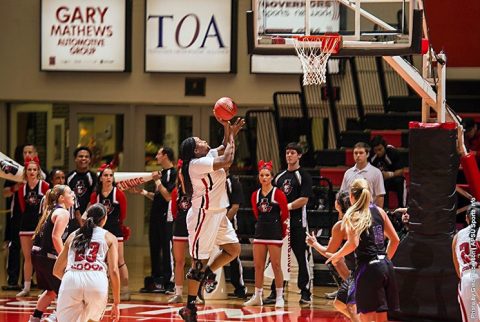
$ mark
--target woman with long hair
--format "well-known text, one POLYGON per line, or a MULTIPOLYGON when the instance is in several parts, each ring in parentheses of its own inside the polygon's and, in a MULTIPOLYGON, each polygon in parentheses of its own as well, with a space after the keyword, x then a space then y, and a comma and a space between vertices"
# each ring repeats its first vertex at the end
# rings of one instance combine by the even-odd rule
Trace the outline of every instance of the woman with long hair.
POLYGON ((96 191, 92 193, 90 200, 90 204, 99 203, 103 204, 106 208, 108 213, 108 218, 104 228, 118 238, 118 266, 120 274, 121 285, 121 300, 129 300, 130 296, 128 288, 128 283, 129 279, 128 274, 128 269, 125 261, 124 252, 124 237, 122 227, 123 223, 126 218, 127 203, 124 192, 116 187, 114 179, 114 172, 110 164, 104 164, 98 169, 99 173, 99 178, 97 184, 96 191))
POLYGON ((57 308, 58 321, 80 322, 95 321, 101 321, 108 301, 108 281, 110 277, 112 289, 113 303, 111 311, 111 317, 113 321, 118 321, 119 317, 120 289, 120 281, 118 265, 118 242, 116 236, 102 228, 107 221, 108 216, 106 207, 101 204, 97 203, 87 208, 85 222, 83 226, 69 236, 55 264, 53 272, 55 276, 62 280, 58 295, 57 308))
POLYGON ((254 214, 257 220, 253 245, 253 254, 255 269, 255 292, 251 299, 245 302, 243 306, 249 306, 264 305, 262 300, 264 271, 267 253, 269 253, 276 284, 276 298, 275 307, 284 307, 283 290, 283 273, 281 267, 281 252, 283 240, 287 233, 287 221, 289 217, 288 204, 287 199, 283 191, 277 188, 272 185, 273 174, 271 161, 267 162, 260 160, 258 166, 259 173, 258 177, 261 188, 253 192, 251 198, 251 203, 254 214))
MULTIPOLYGON (((360 321, 356 311, 354 288, 353 286, 354 282, 352 273, 355 268, 355 257, 353 253, 350 253, 336 263, 333 267, 328 268, 335 271, 331 274, 338 274, 342 280, 339 284, 339 288, 335 297, 333 304, 336 310, 343 314, 352 321, 360 321)), ((332 228, 331 237, 326 247, 318 243, 314 233, 307 234, 306 243, 311 247, 318 251, 324 257, 329 258, 334 252, 338 250, 347 239, 347 235, 345 230, 342 225, 344 215, 351 205, 350 200, 350 193, 347 191, 340 191, 337 195, 335 202, 335 208, 338 213, 338 220, 332 228)))
POLYGON ((24 256, 24 265, 23 269, 24 277, 24 288, 15 296, 20 297, 25 297, 30 294, 31 280, 33 272, 31 254, 33 243, 32 236, 33 236, 42 212, 41 209, 41 201, 43 197, 49 189, 49 185, 46 181, 41 180, 42 174, 38 157, 29 158, 28 156, 25 160, 24 177, 24 182, 15 194, 15 199, 14 214, 19 219, 20 225, 19 233, 22 252, 24 256))
POLYGON ((462 315, 462 322, 471 322, 480 320, 480 278, 478 274, 478 266, 480 262, 480 237, 479 233, 480 221, 480 202, 473 202, 467 211, 467 222, 468 226, 459 231, 454 237, 452 243, 452 252, 454 265, 457 275, 460 279, 458 287, 458 299, 462 315))
POLYGON ((182 293, 183 293, 185 257, 185 252, 188 247, 188 232, 186 220, 187 213, 191 206, 191 197, 186 194, 183 177, 181 169, 183 163, 181 159, 177 162, 178 174, 178 183, 176 188, 172 192, 170 205, 170 209, 174 220, 173 227, 173 253, 175 266, 174 270, 175 288, 175 295, 169 299, 168 303, 182 303, 183 301, 182 293))
POLYGON ((399 242, 399 238, 393 226, 386 213, 380 208, 373 204, 368 182, 364 179, 355 179, 350 186, 350 200, 352 205, 347 211, 343 219, 342 226, 345 230, 347 235, 347 242, 325 262, 335 264, 354 250, 357 262, 354 274, 355 282, 355 300, 361 321, 387 321, 387 311, 392 310, 398 310, 399 306, 398 294, 393 267, 391 260, 397 249, 399 242), (385 247, 385 237, 389 239, 387 247, 385 247))
MULTIPOLYGON (((40 297, 37 303, 34 313, 30 318, 29 322, 39 322, 44 312, 50 304, 54 301, 59 290, 61 281, 53 275, 53 269, 57 256, 63 249, 63 244, 67 237, 67 227, 70 215, 69 210, 74 204, 74 194, 68 186, 64 185, 56 185, 45 195, 45 208, 42 216, 39 221, 35 231, 32 252, 32 262, 36 272, 38 286, 46 291, 40 297)), ((49 320, 53 317, 49 315, 49 320)))

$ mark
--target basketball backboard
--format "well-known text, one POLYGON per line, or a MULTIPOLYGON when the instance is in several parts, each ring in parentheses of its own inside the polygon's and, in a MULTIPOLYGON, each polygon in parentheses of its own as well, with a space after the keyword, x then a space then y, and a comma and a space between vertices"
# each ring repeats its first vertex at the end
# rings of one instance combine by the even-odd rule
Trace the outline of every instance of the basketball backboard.
POLYGON ((253 54, 276 55, 295 54, 293 42, 293 37, 301 35, 320 35, 331 33, 339 33, 342 37, 342 47, 338 53, 331 56, 356 56, 360 55, 375 56, 391 56, 421 53, 422 21, 423 12, 417 9, 417 0, 268 0, 252 0, 252 11, 247 12, 247 23, 249 42, 249 52, 253 54))

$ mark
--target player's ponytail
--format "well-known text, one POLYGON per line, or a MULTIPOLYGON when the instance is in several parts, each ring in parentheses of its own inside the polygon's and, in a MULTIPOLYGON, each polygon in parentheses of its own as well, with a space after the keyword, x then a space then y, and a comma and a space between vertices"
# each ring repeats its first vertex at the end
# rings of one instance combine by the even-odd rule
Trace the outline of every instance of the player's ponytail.
POLYGON ((93 233, 94 228, 99 225, 107 213, 105 206, 99 203, 96 203, 88 208, 86 211, 86 220, 83 226, 78 229, 75 234, 72 245, 73 245, 74 249, 80 252, 84 252, 89 246, 93 233))
POLYGON ((346 212, 342 226, 348 225, 359 235, 370 227, 372 223, 372 216, 369 208, 371 200, 371 194, 369 190, 368 182, 364 179, 355 179, 351 185, 350 190, 350 194, 354 197, 355 202, 346 212))
POLYGON ((55 185, 53 188, 48 190, 44 198, 42 205, 42 215, 36 227, 34 234, 32 238, 33 239, 39 234, 42 227, 47 220, 49 216, 53 211, 58 202, 59 197, 65 194, 66 185, 55 185))
POLYGON ((183 160, 182 168, 182 172, 184 184, 185 192, 187 196, 191 196, 193 193, 193 188, 189 172, 189 166, 190 162, 195 156, 196 141, 193 137, 189 137, 182 142, 180 146, 181 159, 183 160))

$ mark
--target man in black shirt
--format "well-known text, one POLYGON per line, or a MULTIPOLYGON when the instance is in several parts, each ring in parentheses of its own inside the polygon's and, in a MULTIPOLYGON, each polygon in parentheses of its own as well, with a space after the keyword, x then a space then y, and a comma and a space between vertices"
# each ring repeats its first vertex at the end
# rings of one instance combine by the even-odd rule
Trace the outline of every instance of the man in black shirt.
POLYGON ((389 208, 388 192, 393 191, 397 194, 398 202, 398 207, 406 207, 406 188, 405 179, 403 175, 404 171, 403 166, 402 166, 399 153, 397 149, 391 145, 387 145, 384 139, 380 136, 376 136, 371 140, 371 144, 374 153, 371 154, 370 163, 381 171, 383 176, 386 194, 385 193, 384 208, 389 208))
POLYGON ((81 217, 90 201, 90 197, 97 183, 97 176, 94 172, 90 171, 91 158, 92 154, 91 150, 85 146, 81 146, 76 148, 73 154, 76 167, 76 169, 70 172, 67 176, 66 184, 67 184, 75 194, 75 205, 74 218, 70 218, 68 228, 68 232, 71 233, 80 227, 81 223, 81 217))
MULTIPOLYGON (((302 156, 302 150, 299 144, 295 143, 289 143, 286 147, 286 155, 287 169, 279 173, 274 180, 274 185, 281 189, 285 193, 288 203, 288 208, 290 212, 290 237, 291 247, 297 260, 299 268, 297 285, 301 292, 300 304, 311 304, 311 297, 310 282, 312 278, 308 267, 311 254, 310 249, 306 243, 306 233, 308 226, 306 212, 306 207, 309 198, 312 194, 312 179, 310 175, 300 167, 300 160, 302 156)), ((264 300, 264 304, 275 303, 276 295, 272 285, 272 293, 264 300)))
POLYGON ((174 285, 170 278, 172 278, 171 243, 173 230, 173 217, 168 214, 168 207, 172 192, 175 187, 177 178, 177 171, 173 163, 174 157, 173 150, 168 147, 159 148, 156 158, 158 164, 162 167, 162 171, 155 171, 153 177, 155 184, 155 193, 147 192, 146 197, 153 200, 150 212, 149 233, 149 239, 151 264, 153 284, 146 281, 150 278, 146 277, 145 287, 140 291, 145 292, 163 293, 166 292, 170 293, 173 292, 174 285))
MULTIPOLYGON (((227 190, 227 194, 229 199, 230 205, 228 209, 227 216, 232 223, 232 224, 236 231, 238 229, 236 216, 241 203, 243 202, 243 189, 241 184, 237 176, 232 175, 227 171, 227 178, 226 182, 227 190)), ((239 256, 230 262, 230 279, 232 284, 235 288, 234 293, 235 296, 242 299, 246 297, 246 289, 243 278, 243 270, 241 262, 239 256)))

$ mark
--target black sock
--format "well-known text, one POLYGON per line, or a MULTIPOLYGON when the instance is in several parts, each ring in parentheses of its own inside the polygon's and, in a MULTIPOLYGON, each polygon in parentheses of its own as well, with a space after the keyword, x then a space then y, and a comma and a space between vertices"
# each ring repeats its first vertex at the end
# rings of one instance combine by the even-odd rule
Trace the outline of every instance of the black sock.
POLYGON ((36 309, 35 310, 33 314, 33 318, 34 317, 41 319, 43 315, 43 312, 36 309))
POLYGON ((187 307, 190 308, 195 308, 195 304, 197 296, 195 295, 188 295, 187 300, 187 307))

